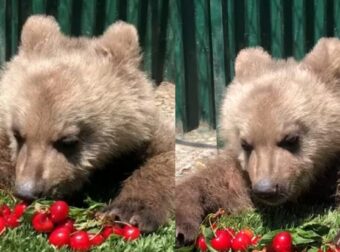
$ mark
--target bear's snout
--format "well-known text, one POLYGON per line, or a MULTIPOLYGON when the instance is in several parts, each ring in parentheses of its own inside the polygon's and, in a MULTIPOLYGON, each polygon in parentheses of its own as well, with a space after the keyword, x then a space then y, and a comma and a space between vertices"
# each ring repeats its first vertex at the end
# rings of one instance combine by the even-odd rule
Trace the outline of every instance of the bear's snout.
POLYGON ((26 201, 30 201, 34 200, 38 198, 42 195, 42 187, 36 184, 34 181, 30 180, 25 180, 27 181, 20 182, 16 182, 15 185, 15 196, 16 196, 26 201))

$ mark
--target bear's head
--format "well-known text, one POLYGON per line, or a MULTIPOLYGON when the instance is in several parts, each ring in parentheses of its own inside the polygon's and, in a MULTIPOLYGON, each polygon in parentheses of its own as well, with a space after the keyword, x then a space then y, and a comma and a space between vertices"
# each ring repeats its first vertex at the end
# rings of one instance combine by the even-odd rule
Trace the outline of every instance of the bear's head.
POLYGON ((44 16, 33 16, 28 19, 23 28, 19 52, 5 67, 1 82, 1 99, 4 117, 4 123, 10 142, 10 146, 15 167, 15 191, 18 196, 28 199, 46 196, 59 198, 71 194, 80 189, 92 171, 101 167, 110 159, 138 148, 150 139, 155 126, 155 108, 152 97, 152 84, 138 68, 140 57, 137 31, 133 26, 122 22, 118 22, 110 26, 101 37, 93 38, 69 38, 61 33, 57 24, 53 18, 44 16))
POLYGON ((235 78, 226 90, 226 94, 221 111, 221 132, 227 147, 233 150, 237 155, 243 168, 249 174, 251 189, 255 199, 270 205, 275 205, 296 200, 302 192, 306 191, 320 173, 324 172, 328 164, 335 158, 338 151, 336 146, 340 139, 340 104, 339 93, 334 92, 334 78, 325 78, 319 74, 322 68, 326 69, 329 62, 326 58, 320 67, 321 61, 314 60, 315 57, 321 58, 326 50, 319 50, 320 43, 315 48, 300 64, 292 59, 284 60, 276 60, 261 48, 250 48, 242 50, 237 57, 235 65, 235 78))

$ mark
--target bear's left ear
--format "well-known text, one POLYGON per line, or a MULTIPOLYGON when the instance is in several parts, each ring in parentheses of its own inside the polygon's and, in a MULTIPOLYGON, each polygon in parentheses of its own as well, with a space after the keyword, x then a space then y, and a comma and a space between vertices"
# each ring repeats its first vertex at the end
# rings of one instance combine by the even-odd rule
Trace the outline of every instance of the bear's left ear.
POLYGON ((97 51, 102 54, 106 56, 111 58, 114 62, 121 63, 126 63, 131 64, 135 66, 139 65, 141 59, 139 43, 138 34, 136 28, 132 25, 126 23, 122 21, 118 21, 111 25, 107 29, 102 36, 98 38, 98 44, 97 51))
POLYGON ((235 77, 240 80, 244 80, 253 77, 262 73, 269 68, 273 63, 271 56, 261 47, 257 47, 253 48, 247 48, 240 51, 237 56, 235 62, 235 77))
POLYGON ((29 53, 35 51, 40 51, 43 47, 47 47, 51 43, 56 43, 57 38, 61 35, 59 26, 55 20, 52 16, 39 15, 35 15, 28 18, 24 25, 22 29, 20 51, 24 51, 25 53, 29 53))

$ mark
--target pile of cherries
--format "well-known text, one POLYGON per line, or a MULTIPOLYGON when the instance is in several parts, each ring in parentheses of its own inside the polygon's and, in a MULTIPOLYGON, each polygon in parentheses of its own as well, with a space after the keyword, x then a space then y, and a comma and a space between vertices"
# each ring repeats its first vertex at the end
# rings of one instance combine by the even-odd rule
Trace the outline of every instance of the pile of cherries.
MULTIPOLYGON (((234 251, 246 251, 251 246, 255 246, 258 242, 260 238, 259 236, 255 236, 253 232, 249 229, 243 229, 236 233, 233 229, 228 227, 224 229, 216 229, 214 237, 210 240, 210 244, 212 248, 218 251, 228 251, 231 249, 234 251)), ((196 242, 196 247, 201 251, 207 251, 208 248, 205 237, 203 235, 199 235, 196 242)))
MULTIPOLYGON (((48 242, 56 248, 60 248, 67 245, 76 251, 87 251, 92 247, 101 245, 107 238, 113 235, 121 236, 124 240, 129 241, 137 239, 140 235, 140 230, 136 227, 129 225, 122 227, 118 225, 107 225, 100 232, 94 233, 90 233, 83 230, 76 230, 74 225, 75 221, 69 217, 69 205, 64 201, 56 201, 52 204, 51 204, 48 210, 40 211, 36 211, 33 215, 31 221, 34 230, 39 233, 45 233, 49 234, 48 242)), ((28 206, 24 203, 17 203, 12 211, 6 204, 0 205, 0 235, 4 233, 7 228, 17 228, 20 224, 20 220, 28 206)))

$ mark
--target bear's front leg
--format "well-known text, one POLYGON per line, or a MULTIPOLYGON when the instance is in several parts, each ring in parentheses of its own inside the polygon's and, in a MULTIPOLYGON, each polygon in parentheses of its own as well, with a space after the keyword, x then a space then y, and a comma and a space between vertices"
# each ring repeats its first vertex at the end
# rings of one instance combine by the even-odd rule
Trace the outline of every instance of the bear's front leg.
POLYGON ((193 243, 199 231, 199 225, 207 214, 215 212, 221 207, 228 213, 236 213, 245 209, 252 207, 252 203, 248 192, 249 188, 247 181, 243 176, 242 172, 239 167, 237 159, 229 152, 221 154, 207 164, 205 169, 198 172, 184 181, 176 185, 176 245, 181 246, 193 243))
POLYGON ((160 226, 166 223, 173 211, 174 190, 175 184, 174 178, 175 162, 174 151, 167 152, 164 152, 149 159, 142 167, 137 170, 127 179, 123 183, 122 188, 120 193, 104 210, 101 217, 113 220, 118 220, 129 223, 138 227, 141 231, 146 233, 154 231, 160 226))

